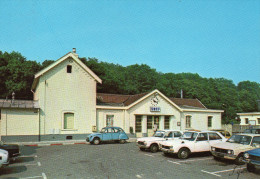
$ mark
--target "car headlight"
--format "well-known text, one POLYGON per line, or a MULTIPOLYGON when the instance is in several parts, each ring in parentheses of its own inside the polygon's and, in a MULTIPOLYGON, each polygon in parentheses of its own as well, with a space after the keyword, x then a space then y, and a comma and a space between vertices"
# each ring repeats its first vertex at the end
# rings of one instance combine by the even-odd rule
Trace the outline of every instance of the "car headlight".
POLYGON ((244 158, 248 159, 249 158, 249 154, 248 153, 244 153, 244 158))
POLYGON ((214 151, 217 149, 215 147, 211 147, 211 150, 214 151))
POLYGON ((228 150, 227 153, 230 154, 230 155, 234 153, 233 150, 228 150))

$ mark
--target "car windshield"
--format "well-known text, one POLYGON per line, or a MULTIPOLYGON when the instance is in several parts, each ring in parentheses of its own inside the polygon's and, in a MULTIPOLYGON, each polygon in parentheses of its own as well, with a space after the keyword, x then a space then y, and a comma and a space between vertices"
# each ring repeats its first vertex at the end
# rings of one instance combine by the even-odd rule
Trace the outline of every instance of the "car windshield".
POLYGON ((232 135, 230 139, 226 140, 228 141, 226 142, 235 143, 246 145, 249 145, 252 139, 252 138, 251 136, 241 135, 232 135))
POLYGON ((156 133, 152 136, 154 137, 158 137, 162 138, 164 136, 164 132, 160 131, 156 131, 158 132, 154 132, 156 133))
POLYGON ((197 132, 186 132, 179 138, 186 140, 194 141, 196 138, 198 134, 197 132))

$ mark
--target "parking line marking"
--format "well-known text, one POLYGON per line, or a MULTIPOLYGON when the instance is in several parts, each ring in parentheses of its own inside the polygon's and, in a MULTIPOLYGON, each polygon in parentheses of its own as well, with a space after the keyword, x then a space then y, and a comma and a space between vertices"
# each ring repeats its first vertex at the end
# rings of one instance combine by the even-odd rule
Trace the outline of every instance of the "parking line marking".
POLYGON ((199 159, 189 160, 177 161, 180 162, 185 162, 183 163, 188 162, 195 161, 208 160, 213 158, 205 158, 203 159, 199 159))
POLYGON ((39 165, 37 164, 23 164, 26 166, 39 165))
POLYGON ((47 177, 45 173, 42 173, 42 175, 43 179, 47 179, 47 177))
POLYGON ((218 175, 214 173, 202 170, 201 169, 202 172, 206 173, 220 177, 222 176, 220 175, 218 175))
POLYGON ((145 154, 144 155, 152 157, 155 157, 153 155, 145 154))
POLYGON ((232 169, 219 171, 213 172, 211 173, 218 173, 230 171, 234 170, 238 170, 246 168, 247 167, 242 167, 240 168, 232 169))
POLYGON ((32 177, 20 178, 21 179, 27 179, 38 178, 42 178, 44 176, 34 176, 32 177))
POLYGON ((220 177, 221 177, 223 176, 219 175, 215 173, 229 172, 227 171, 239 170, 247 168, 245 167, 240 167, 242 168, 237 168, 233 169, 235 168, 231 169, 218 171, 213 172, 209 172, 204 170, 200 170, 205 173, 206 173, 220 177))
POLYGON ((171 161, 172 160, 168 160, 168 162, 176 164, 181 165, 180 163, 171 161))
POLYGON ((142 176, 138 175, 135 176, 138 178, 142 178, 142 176))
POLYGON ((37 155, 28 155, 26 156, 25 154, 24 156, 20 156, 21 158, 32 157, 33 157, 37 158, 37 155))

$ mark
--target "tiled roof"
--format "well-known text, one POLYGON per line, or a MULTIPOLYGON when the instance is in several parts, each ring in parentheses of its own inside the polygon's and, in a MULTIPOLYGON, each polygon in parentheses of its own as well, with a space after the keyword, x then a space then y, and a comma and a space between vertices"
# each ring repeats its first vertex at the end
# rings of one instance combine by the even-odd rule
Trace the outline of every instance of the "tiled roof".
POLYGON ((13 101, 9 99, 8 100, 4 99, 0 99, 0 108, 13 108, 30 109, 38 109, 39 107, 38 101, 30 100, 13 100, 13 101))
POLYGON ((134 95, 129 95, 113 94, 101 93, 97 93, 97 105, 103 105, 120 106, 127 106, 131 104, 144 96, 149 93, 145 93, 134 95))
MULTIPOLYGON (((97 93, 97 105, 101 105, 118 106, 128 106, 135 102, 144 96, 148 94, 148 92, 146 93, 139 94, 133 95, 127 95, 113 94, 101 93, 97 93)), ((168 98, 177 105, 182 108, 201 108, 206 109, 206 107, 197 99, 192 99, 174 98, 168 98)))
POLYGON ((197 99, 192 99, 176 98, 170 98, 172 97, 168 98, 175 103, 177 105, 182 108, 199 108, 208 109, 197 99))

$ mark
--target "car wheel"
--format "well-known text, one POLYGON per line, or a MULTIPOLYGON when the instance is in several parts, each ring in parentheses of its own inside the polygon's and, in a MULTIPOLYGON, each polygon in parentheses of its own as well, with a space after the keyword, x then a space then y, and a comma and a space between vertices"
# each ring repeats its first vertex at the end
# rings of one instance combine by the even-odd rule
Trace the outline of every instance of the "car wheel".
POLYGON ((138 148, 142 151, 145 151, 145 148, 138 148))
POLYGON ((181 148, 178 152, 178 158, 183 159, 187 159, 188 158, 190 153, 189 149, 185 148, 181 148))
POLYGON ((157 152, 159 149, 158 145, 156 144, 152 144, 150 147, 150 151, 153 153, 157 152))
POLYGON ((118 142, 121 144, 123 144, 127 141, 123 139, 122 139, 118 142))
POLYGON ((255 167, 255 166, 251 164, 247 164, 247 170, 250 172, 254 172, 256 168, 255 167))
POLYGON ((94 138, 93 143, 93 144, 98 145, 100 144, 100 139, 98 138, 94 138))
POLYGON ((243 155, 244 154, 240 153, 235 160, 235 164, 238 165, 243 165, 244 164, 243 159, 243 155))

